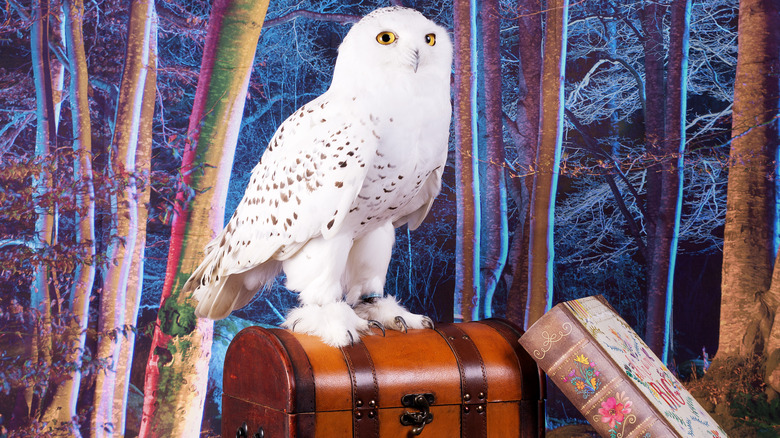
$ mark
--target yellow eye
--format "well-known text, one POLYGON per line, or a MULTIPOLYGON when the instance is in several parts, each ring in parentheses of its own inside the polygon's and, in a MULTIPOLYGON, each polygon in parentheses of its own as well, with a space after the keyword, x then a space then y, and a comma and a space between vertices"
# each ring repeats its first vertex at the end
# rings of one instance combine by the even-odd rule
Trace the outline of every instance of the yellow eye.
POLYGON ((434 46, 436 42, 436 38, 435 34, 431 33, 425 36, 425 40, 428 45, 430 46, 434 46))
POLYGON ((396 35, 392 32, 386 31, 378 34, 376 38, 377 42, 383 45, 387 45, 393 43, 396 39, 396 35))

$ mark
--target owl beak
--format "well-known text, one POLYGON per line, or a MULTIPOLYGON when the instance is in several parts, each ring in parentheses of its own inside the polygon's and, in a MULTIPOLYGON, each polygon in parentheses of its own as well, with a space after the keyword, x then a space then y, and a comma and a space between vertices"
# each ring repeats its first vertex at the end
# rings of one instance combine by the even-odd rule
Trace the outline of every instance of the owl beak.
POLYGON ((419 63, 419 50, 414 50, 413 54, 412 65, 414 72, 416 73, 418 69, 419 63))

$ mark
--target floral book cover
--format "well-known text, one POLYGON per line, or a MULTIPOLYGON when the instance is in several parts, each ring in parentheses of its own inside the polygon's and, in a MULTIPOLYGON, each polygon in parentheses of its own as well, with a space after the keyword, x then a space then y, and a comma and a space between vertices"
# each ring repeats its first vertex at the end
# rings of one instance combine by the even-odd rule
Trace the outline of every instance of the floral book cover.
POLYGON ((520 342, 550 378, 578 408, 585 417, 603 437, 617 438, 622 437, 726 437, 725 433, 694 399, 677 379, 621 317, 616 313, 602 296, 589 297, 558 304, 541 318, 521 337, 520 342))

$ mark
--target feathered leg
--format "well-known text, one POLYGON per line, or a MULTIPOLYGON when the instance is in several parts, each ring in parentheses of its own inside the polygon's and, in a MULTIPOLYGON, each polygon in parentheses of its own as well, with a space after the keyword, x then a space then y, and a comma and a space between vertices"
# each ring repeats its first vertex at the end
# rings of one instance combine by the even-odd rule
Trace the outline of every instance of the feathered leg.
POLYGON ((344 280, 347 292, 347 302, 353 306, 357 304, 364 298, 372 296, 379 298, 383 296, 385 283, 395 238, 395 230, 392 223, 388 222, 369 232, 354 242, 349 253, 344 280))
POLYGON ((388 328, 405 332, 408 328, 414 329, 427 327, 432 328, 434 323, 428 317, 411 313, 402 306, 391 296, 384 296, 384 286, 393 246, 395 239, 395 230, 393 224, 389 222, 372 231, 355 241, 349 254, 346 276, 347 296, 347 302, 353 305, 355 312, 364 319, 377 321, 388 328))
POLYGON ((294 331, 318 336, 327 344, 338 347, 346 345, 360 338, 358 333, 368 331, 368 322, 356 315, 352 307, 343 300, 344 290, 341 282, 352 243, 351 234, 345 233, 326 239, 319 237, 310 241, 294 256, 283 262, 283 269, 287 277, 286 288, 299 292, 299 299, 301 306, 290 311, 283 326, 294 331))

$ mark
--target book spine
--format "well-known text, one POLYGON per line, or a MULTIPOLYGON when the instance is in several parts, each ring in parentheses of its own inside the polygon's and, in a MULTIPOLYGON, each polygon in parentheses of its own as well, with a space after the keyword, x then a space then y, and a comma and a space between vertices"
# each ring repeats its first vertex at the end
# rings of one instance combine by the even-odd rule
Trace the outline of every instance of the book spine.
POLYGON ((601 436, 613 438, 648 438, 681 436, 666 424, 664 418, 631 382, 626 375, 604 351, 573 315, 557 306, 540 319, 525 333, 520 342, 551 380, 577 408, 601 436))

